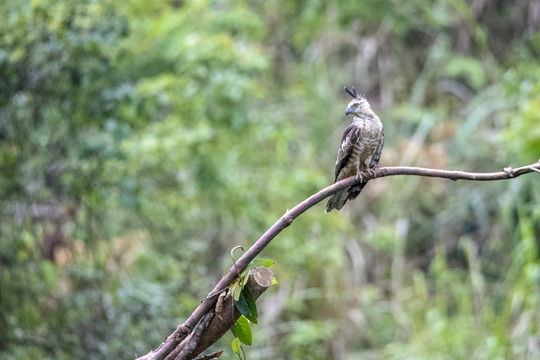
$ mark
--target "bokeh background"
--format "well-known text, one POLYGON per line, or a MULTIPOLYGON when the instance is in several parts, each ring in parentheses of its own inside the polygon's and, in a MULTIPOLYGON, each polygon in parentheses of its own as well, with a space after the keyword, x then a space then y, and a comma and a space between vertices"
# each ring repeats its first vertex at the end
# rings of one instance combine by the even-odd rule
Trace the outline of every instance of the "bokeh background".
MULTIPOLYGON (((154 348, 191 313, 232 263, 229 252, 236 245, 248 247, 289 208, 333 181, 334 162, 341 134, 351 120, 343 115, 349 98, 341 88, 352 85, 365 94, 385 126, 386 141, 381 166, 419 166, 482 172, 535 163, 540 157, 540 2, 533 0, 389 0, 215 1, 10 0, 0 2, 0 359, 131 359, 154 348)), ((250 359, 540 359, 540 176, 531 174, 513 180, 484 183, 410 177, 390 177, 371 182, 359 198, 340 213, 325 214, 322 203, 300 217, 262 253, 277 262, 273 269, 279 282, 261 298, 253 346, 244 348, 250 359)), ((214 348, 226 350, 222 358, 234 359, 229 333, 214 348)))

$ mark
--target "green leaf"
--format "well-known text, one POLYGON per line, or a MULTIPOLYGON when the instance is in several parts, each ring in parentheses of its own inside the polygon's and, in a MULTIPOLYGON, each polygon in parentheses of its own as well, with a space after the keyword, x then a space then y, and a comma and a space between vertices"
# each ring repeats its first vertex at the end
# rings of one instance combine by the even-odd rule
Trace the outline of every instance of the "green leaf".
POLYGON ((242 273, 242 276, 246 276, 247 278, 247 275, 252 268, 259 266, 270 267, 274 265, 275 261, 271 259, 265 258, 257 258, 252 261, 246 268, 242 273))
POLYGON ((256 305, 255 300, 253 296, 250 291, 246 287, 241 292, 239 298, 235 303, 236 306, 240 313, 252 322, 256 324, 258 323, 258 314, 256 305))
POLYGON ((249 275, 247 274, 243 276, 242 279, 242 289, 244 288, 247 283, 249 279, 249 275))
POLYGON ((251 314, 250 313, 249 306, 245 297, 242 293, 244 292, 240 292, 239 295, 238 299, 235 299, 235 305, 241 314, 247 317, 251 314))
POLYGON ((272 282, 271 285, 279 284, 278 283, 278 282, 276 278, 274 277, 272 282))
POLYGON ((234 280, 229 287, 230 294, 232 295, 235 302, 240 300, 239 299, 242 291, 242 283, 240 280, 240 278, 238 278, 234 280))
POLYGON ((244 288, 241 295, 243 295, 248 305, 249 309, 249 316, 246 316, 250 321, 256 324, 258 323, 258 312, 255 300, 251 292, 246 288, 244 288))
POLYGON ((240 354, 241 348, 241 343, 239 338, 238 337, 234 337, 236 338, 232 341, 231 346, 232 349, 235 353, 240 354))
POLYGON ((275 263, 275 261, 271 259, 265 258, 258 258, 254 260, 253 260, 251 264, 253 264, 253 267, 261 266, 268 267, 268 268, 274 265, 275 263))
POLYGON ((235 324, 231 329, 233 333, 239 341, 247 345, 252 345, 252 336, 251 327, 249 322, 247 318, 241 315, 235 324))

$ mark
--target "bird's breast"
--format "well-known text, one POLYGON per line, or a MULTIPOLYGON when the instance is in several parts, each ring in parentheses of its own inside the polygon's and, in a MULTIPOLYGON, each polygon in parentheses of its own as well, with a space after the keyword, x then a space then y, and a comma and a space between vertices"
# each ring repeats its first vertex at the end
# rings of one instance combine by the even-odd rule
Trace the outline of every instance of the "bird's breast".
POLYGON ((360 168, 365 170, 363 164, 369 161, 378 147, 381 138, 382 130, 382 124, 378 121, 362 121, 361 128, 361 136, 355 145, 353 151, 351 155, 352 159, 355 163, 360 161, 360 168))

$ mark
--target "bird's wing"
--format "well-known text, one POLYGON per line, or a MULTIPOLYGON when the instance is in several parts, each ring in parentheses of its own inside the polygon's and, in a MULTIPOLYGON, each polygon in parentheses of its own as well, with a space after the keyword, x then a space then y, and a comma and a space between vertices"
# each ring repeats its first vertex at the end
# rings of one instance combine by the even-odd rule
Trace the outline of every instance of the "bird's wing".
POLYGON ((348 162, 353 150, 356 143, 360 139, 361 129, 356 125, 351 123, 346 129, 342 137, 342 142, 338 152, 336 163, 335 174, 335 180, 336 182, 340 171, 346 166, 348 162))
POLYGON ((383 146, 384 146, 384 133, 382 130, 381 135, 381 137, 379 141, 379 143, 371 159, 370 164, 370 168, 372 168, 378 165, 380 158, 383 146))

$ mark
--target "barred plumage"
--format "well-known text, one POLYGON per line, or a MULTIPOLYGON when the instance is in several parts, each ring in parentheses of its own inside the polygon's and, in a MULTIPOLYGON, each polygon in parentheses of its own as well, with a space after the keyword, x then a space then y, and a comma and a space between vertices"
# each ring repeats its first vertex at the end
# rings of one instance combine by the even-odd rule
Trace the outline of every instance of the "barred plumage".
MULTIPOLYGON (((354 98, 347 106, 346 115, 354 114, 353 122, 346 129, 342 138, 342 143, 338 151, 335 172, 335 182, 376 167, 379 161, 384 142, 383 126, 377 115, 372 111, 368 102, 362 95, 358 95, 355 89, 350 90, 345 88, 346 92, 354 98)), ((327 203, 326 212, 329 212, 334 209, 341 210, 347 201, 355 199, 366 185, 367 180, 359 185, 342 190, 331 197, 327 203)))

